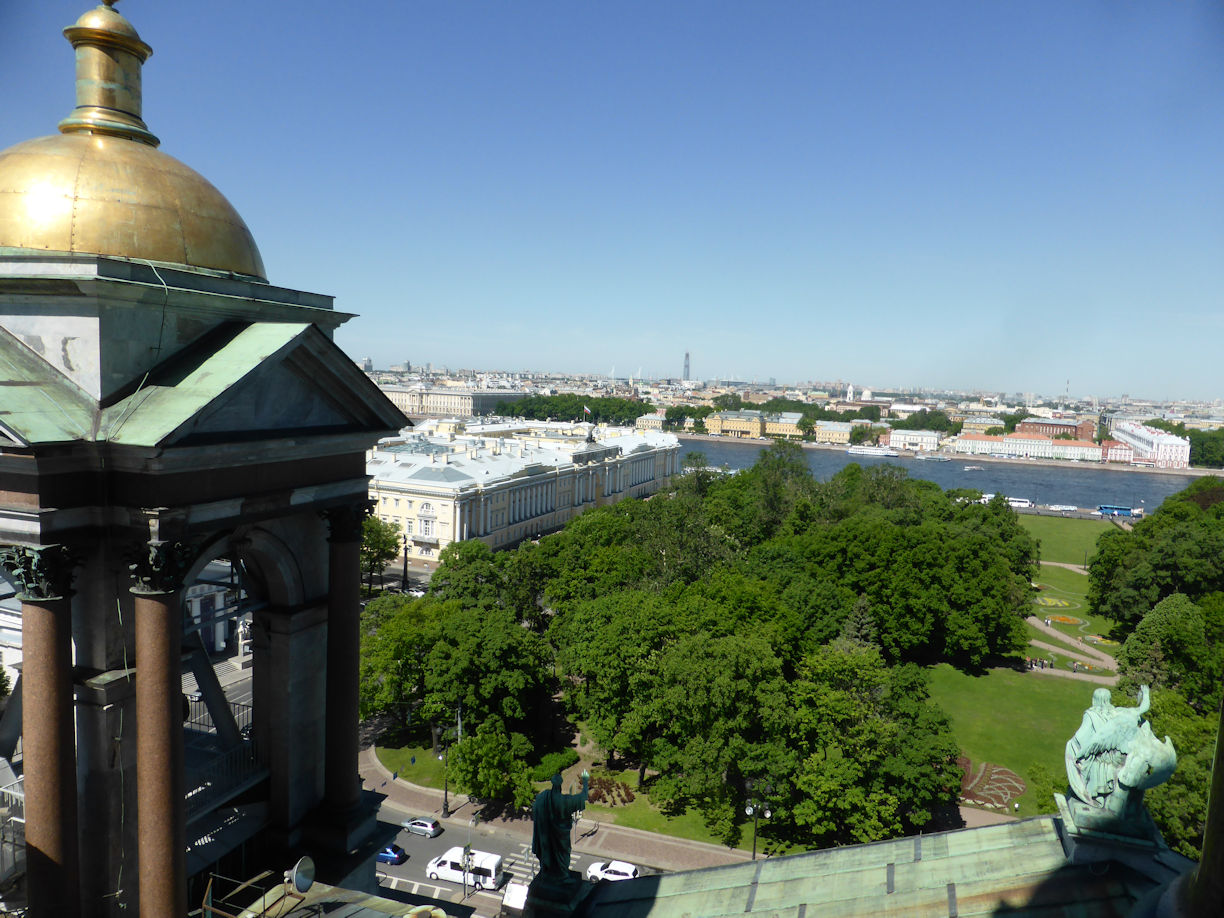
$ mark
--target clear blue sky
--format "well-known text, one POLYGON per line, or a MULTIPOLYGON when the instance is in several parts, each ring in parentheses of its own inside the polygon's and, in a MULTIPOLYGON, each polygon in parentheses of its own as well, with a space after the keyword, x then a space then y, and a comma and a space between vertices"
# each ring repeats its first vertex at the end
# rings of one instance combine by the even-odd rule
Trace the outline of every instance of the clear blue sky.
MULTIPOLYGON (((156 51, 145 69, 145 119, 166 150, 206 175, 229 197, 257 236, 272 283, 336 295, 338 308, 360 314, 336 335, 353 357, 455 366, 679 375, 688 349, 695 375, 1057 392, 1175 397, 1224 398, 1224 14, 1219 3, 1112 0, 751 2, 463 0, 269 3, 126 0, 118 6, 156 51)), ((52 131, 72 105, 72 54, 60 31, 88 7, 78 0, 0 1, 1 147, 52 131)))

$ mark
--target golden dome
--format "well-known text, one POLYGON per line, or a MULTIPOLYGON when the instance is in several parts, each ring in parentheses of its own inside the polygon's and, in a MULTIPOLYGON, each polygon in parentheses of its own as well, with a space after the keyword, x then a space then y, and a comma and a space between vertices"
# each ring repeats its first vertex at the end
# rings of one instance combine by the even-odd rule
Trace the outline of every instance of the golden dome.
POLYGON ((127 21, 110 7, 116 0, 106 0, 64 31, 76 50, 76 107, 60 124, 61 134, 23 142, 0 152, 0 246, 113 256, 185 265, 266 279, 262 259, 248 227, 223 195, 200 174, 156 148, 158 141, 141 119, 141 66, 152 52, 127 21))
POLYGON ((0 246, 105 255, 177 264, 266 278, 262 258, 246 224, 225 197, 199 173, 150 145, 101 134, 70 133, 34 139, 0 151, 0 246))

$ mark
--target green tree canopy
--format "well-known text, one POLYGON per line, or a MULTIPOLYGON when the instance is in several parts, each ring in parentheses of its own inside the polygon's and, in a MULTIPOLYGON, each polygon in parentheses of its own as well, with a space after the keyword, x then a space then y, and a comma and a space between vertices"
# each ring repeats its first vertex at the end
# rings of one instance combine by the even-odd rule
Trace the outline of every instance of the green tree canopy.
POLYGON ((399 555, 401 548, 400 528, 397 524, 381 520, 377 516, 369 515, 364 518, 360 555, 362 572, 366 574, 371 589, 374 575, 381 574, 388 563, 399 555))

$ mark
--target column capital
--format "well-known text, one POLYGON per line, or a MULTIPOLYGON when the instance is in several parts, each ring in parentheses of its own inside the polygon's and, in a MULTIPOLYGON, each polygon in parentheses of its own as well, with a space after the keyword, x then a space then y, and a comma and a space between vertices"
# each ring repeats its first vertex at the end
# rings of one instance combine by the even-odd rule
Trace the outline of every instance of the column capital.
POLYGON ((319 512, 329 526, 329 542, 361 542, 364 519, 373 512, 374 501, 366 499, 361 499, 350 503, 324 509, 319 512))
POLYGON ((129 557, 128 569, 133 580, 130 590, 135 595, 154 595, 172 593, 182 588, 184 579, 197 554, 194 546, 186 542, 152 539, 137 546, 129 557))
POLYGON ((43 546, 0 545, 0 564, 11 576, 19 588, 18 598, 23 601, 45 601, 62 599, 72 595, 71 585, 75 567, 79 562, 67 545, 54 544, 43 546))

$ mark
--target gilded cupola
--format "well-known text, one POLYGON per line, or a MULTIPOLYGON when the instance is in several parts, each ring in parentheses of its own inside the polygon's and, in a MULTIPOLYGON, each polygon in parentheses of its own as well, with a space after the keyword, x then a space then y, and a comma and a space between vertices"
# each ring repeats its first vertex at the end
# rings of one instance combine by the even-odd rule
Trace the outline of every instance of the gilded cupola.
POLYGON ((113 6, 116 0, 107 0, 64 31, 76 54, 76 107, 59 123, 60 134, 28 140, 0 152, 0 249, 22 249, 103 255, 207 269, 266 280, 262 259, 246 223, 223 195, 199 173, 157 149, 159 142, 142 119, 141 69, 153 51, 113 6))

